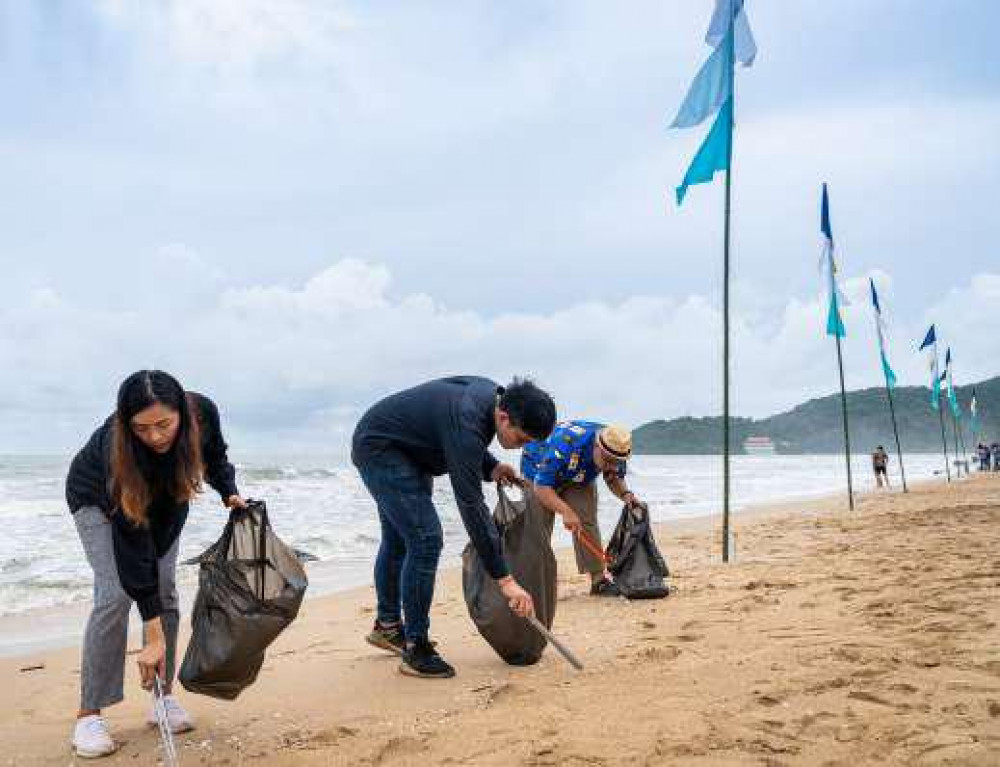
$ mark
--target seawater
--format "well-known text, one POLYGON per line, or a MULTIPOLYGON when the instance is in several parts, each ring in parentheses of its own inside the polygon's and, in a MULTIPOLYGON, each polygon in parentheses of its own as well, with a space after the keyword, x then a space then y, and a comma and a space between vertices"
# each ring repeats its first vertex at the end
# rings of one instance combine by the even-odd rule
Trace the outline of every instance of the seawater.
MULTIPOLYGON (((274 528, 287 542, 319 558, 309 566, 315 593, 369 583, 380 536, 375 508, 354 468, 346 460, 319 456, 237 456, 238 483, 244 496, 266 500, 274 528)), ((0 456, 0 616, 27 616, 89 601, 92 577, 64 499, 64 480, 71 457, 0 456)), ((650 505, 653 519, 660 522, 718 512, 721 502, 721 458, 714 456, 636 456, 629 464, 629 483, 650 505)), ((775 456, 734 456, 732 463, 734 509, 764 502, 826 494, 845 488, 844 457, 833 455, 775 456)), ((194 504, 181 540, 181 560, 196 556, 218 537, 228 515, 216 494, 208 488, 194 504)), ((445 541, 443 565, 454 564, 467 538, 446 476, 435 481, 434 497, 442 519, 445 541)), ((943 467, 937 455, 906 455, 908 480, 933 478, 943 467)), ((599 519, 606 537, 612 530, 620 509, 618 502, 602 487, 599 519)), ((869 456, 857 455, 852 460, 856 489, 871 489, 873 482, 869 456)), ((195 566, 180 566, 181 590, 191 593, 197 575, 195 566)), ((569 545, 568 535, 557 525, 556 544, 569 545)), ((495 496, 492 486, 486 485, 487 502, 492 506, 495 496)), ((898 484, 898 468, 893 461, 893 482, 898 484)), ((516 465, 517 453, 505 457, 516 465)))

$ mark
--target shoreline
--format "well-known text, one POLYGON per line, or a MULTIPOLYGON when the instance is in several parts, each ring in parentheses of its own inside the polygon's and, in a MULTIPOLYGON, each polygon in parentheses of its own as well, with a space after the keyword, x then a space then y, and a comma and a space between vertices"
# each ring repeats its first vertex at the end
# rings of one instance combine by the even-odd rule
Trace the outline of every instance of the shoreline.
MULTIPOLYGON (((0 659, 17 659, 78 646, 92 604, 89 599, 54 607, 32 610, 9 616, 0 616, 0 659)), ((306 565, 311 584, 306 596, 307 602, 348 594, 371 586, 373 563, 343 562, 329 560, 306 565)), ((790 494, 778 500, 733 504, 732 523, 780 513, 804 502, 833 503, 843 494, 817 491, 790 494)), ((721 511, 699 512, 653 523, 657 540, 674 532, 702 532, 715 524, 721 528, 721 511)), ((181 625, 188 623, 197 585, 196 579, 181 586, 181 625)), ((141 627, 134 609, 130 617, 130 642, 136 638, 141 627)), ((553 543, 557 557, 571 551, 571 542, 553 543)), ((460 560, 449 562, 439 568, 439 575, 447 571, 460 570, 462 564, 460 560)), ((739 556, 738 527, 732 533, 734 558, 739 556)), ((922 483, 934 484, 938 480, 923 480, 922 483)), ((611 529, 602 532, 607 539, 611 529)))

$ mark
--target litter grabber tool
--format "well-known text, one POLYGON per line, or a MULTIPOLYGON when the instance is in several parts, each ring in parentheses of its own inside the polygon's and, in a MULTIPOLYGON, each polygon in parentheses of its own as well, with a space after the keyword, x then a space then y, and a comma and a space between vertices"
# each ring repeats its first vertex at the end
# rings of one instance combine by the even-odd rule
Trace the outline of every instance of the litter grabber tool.
POLYGON ((583 665, 569 648, 567 647, 549 631, 542 622, 533 615, 525 617, 526 619, 548 642, 552 644, 555 648, 571 666, 578 670, 583 670, 583 665))
POLYGON ((160 736, 164 757, 164 764, 168 767, 179 767, 180 763, 177 752, 164 701, 163 685, 158 673, 154 676, 153 695, 153 709, 160 736))
POLYGON ((593 554, 600 559, 602 563, 606 565, 610 563, 611 559, 597 544, 587 533, 580 529, 576 533, 583 546, 589 550, 593 554))

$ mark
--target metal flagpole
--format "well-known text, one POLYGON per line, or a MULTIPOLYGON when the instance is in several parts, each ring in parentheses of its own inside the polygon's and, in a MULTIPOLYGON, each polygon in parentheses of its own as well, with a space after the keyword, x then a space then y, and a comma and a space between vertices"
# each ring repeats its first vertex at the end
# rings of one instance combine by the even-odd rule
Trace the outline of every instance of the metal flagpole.
MULTIPOLYGON (((845 455, 846 464, 849 506, 850 510, 854 511, 854 504, 849 433, 848 410, 842 358, 841 338, 839 334, 835 335, 839 375, 841 391, 842 410, 844 433, 845 455)), ((836 303, 837 299, 835 289, 832 300, 836 303)), ((839 318, 839 306, 837 310, 839 318)))
POLYGON ((934 366, 933 385, 936 388, 933 394, 936 400, 938 407, 941 434, 945 463, 947 481, 950 482, 951 478, 949 459, 941 401, 940 392, 939 370, 937 362, 939 358, 938 354, 936 334, 933 349, 935 362, 934 366))
POLYGON ((908 492, 905 475, 905 472, 902 453, 894 407, 893 398, 891 388, 887 373, 886 375, 886 391, 891 418, 900 469, 902 485, 904 493, 908 492))
POLYGON ((951 419, 953 423, 953 444, 956 457, 956 476, 960 478, 962 471, 962 466, 959 454, 960 446, 960 438, 957 419, 954 412, 951 407, 950 398, 948 404, 951 414, 951 419))
POLYGON ((731 489, 730 458, 730 286, 731 201, 733 138, 735 107, 735 9, 731 4, 729 8, 728 59, 728 75, 730 79, 730 101, 731 99, 728 151, 725 190, 724 225, 723 290, 723 511, 722 556, 723 562, 730 562, 730 493, 731 489))

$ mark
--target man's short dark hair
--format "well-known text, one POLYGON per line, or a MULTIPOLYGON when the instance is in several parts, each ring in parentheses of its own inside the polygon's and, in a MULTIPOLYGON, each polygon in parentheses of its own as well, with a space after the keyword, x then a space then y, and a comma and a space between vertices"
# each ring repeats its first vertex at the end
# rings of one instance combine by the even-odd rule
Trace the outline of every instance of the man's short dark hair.
POLYGON ((501 395, 498 407, 509 416, 513 425, 537 440, 545 439, 552 433, 556 420, 556 406, 550 395, 535 385, 531 380, 514 378, 501 395))

